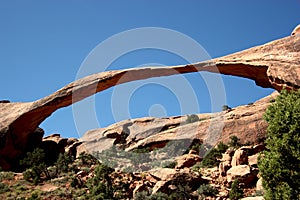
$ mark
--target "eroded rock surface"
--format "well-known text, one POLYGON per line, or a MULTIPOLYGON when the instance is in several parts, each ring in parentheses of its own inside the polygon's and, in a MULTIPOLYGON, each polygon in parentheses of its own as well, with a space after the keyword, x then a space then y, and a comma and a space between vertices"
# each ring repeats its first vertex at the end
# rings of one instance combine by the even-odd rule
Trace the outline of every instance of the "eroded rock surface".
MULTIPOLYGON (((53 94, 34 102, 18 103, 0 102, 0 164, 4 169, 8 169, 12 160, 14 160, 31 145, 31 139, 35 137, 35 131, 41 122, 43 121, 59 108, 65 107, 70 105, 96 93, 107 89, 116 85, 136 80, 165 76, 203 71, 213 72, 248 78, 254 80, 260 86, 274 88, 280 91, 284 86, 290 89, 298 89, 300 86, 300 38, 298 34, 294 35, 243 51, 227 56, 199 63, 180 66, 138 68, 103 72, 85 77, 67 85, 53 94)), ((231 128, 236 122, 226 124, 225 128, 231 128)), ((202 122, 205 128, 205 122, 202 122)), ((172 131, 169 135, 171 138, 172 131)))
MULTIPOLYGON (((185 140, 190 139, 191 144, 193 140, 197 140, 201 143, 207 143, 213 146, 220 141, 222 141, 226 143, 230 141, 230 136, 237 135, 240 139, 242 143, 250 142, 257 143, 264 139, 266 132, 267 124, 262 118, 263 115, 266 109, 277 96, 279 92, 274 92, 274 93, 250 105, 240 106, 229 111, 225 111, 220 113, 208 114, 198 114, 200 121, 192 123, 185 123, 187 117, 153 118, 150 117, 123 121, 108 127, 89 131, 81 138, 83 148, 81 148, 81 151, 85 151, 92 152, 96 151, 100 152, 115 145, 119 137, 126 137, 122 144, 126 151, 131 151, 137 149, 149 148, 149 150, 165 147, 170 141, 179 140, 185 140), (212 139, 209 141, 206 139, 212 139)), ((254 149, 251 148, 251 152, 263 147, 258 146, 254 149)), ((246 147, 244 147, 243 151, 247 151, 246 147)))

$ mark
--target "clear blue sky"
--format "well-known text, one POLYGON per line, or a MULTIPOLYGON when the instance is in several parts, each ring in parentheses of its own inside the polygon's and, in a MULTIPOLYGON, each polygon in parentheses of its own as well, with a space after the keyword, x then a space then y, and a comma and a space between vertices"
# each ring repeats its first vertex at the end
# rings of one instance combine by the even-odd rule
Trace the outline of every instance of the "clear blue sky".
MULTIPOLYGON (((0 89, 0 99, 8 99, 12 101, 33 101, 52 93, 74 80, 81 64, 89 53, 100 43, 113 35, 130 29, 144 27, 160 27, 175 30, 187 35, 195 40, 204 47, 211 57, 217 57, 235 52, 289 35, 293 29, 300 21, 300 0, 255 0, 251 1, 229 0, 225 1, 215 0, 206 1, 194 0, 185 1, 169 0, 160 1, 132 0, 125 1, 97 0, 66 1, 52 0, 38 1, 26 0, 22 1, 10 0, 0 0, 0 64, 1 68, 0 89)), ((156 112, 148 111, 158 104, 165 108, 165 115, 172 115, 189 114, 181 112, 175 95, 166 88, 159 87, 150 84, 140 88, 132 95, 128 106, 132 118, 147 116, 156 112)), ((273 91, 269 89, 265 89, 255 86, 253 81, 233 77, 223 76, 224 83, 226 88, 227 104, 232 107, 255 101, 273 91)), ((168 53, 152 50, 145 50, 128 54, 119 58, 108 69, 135 67, 149 63, 158 63, 166 65, 185 64, 186 60, 168 53)), ((67 137, 79 137, 74 124, 71 106, 57 111, 41 125, 47 135, 53 133, 59 133, 67 137)), ((96 95, 96 109, 100 126, 104 127, 115 122, 111 112, 111 97, 113 89, 96 95)), ((189 79, 196 91, 201 112, 211 112, 209 98, 202 79, 190 75, 185 77, 189 79)), ((91 129, 98 127, 87 127, 91 129)))

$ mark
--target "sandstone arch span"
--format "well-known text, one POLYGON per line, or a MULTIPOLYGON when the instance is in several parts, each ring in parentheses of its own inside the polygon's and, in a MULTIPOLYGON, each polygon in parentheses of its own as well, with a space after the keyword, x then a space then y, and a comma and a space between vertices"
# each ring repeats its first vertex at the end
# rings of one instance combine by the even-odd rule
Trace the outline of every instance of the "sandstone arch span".
POLYGON ((209 61, 186 65, 178 66, 138 68, 103 72, 89 76, 73 82, 52 94, 36 101, 25 103, 16 103, 0 102, 0 165, 5 169, 10 168, 10 162, 20 155, 30 144, 30 138, 34 137, 34 131, 38 128, 39 124, 43 121, 59 108, 65 107, 83 99, 96 93, 122 83, 154 77, 167 76, 178 74, 190 73, 200 71, 206 71, 247 78, 254 80, 258 86, 273 88, 280 90, 284 87, 291 89, 298 89, 300 86, 300 35, 293 35, 269 43, 236 53, 209 61))

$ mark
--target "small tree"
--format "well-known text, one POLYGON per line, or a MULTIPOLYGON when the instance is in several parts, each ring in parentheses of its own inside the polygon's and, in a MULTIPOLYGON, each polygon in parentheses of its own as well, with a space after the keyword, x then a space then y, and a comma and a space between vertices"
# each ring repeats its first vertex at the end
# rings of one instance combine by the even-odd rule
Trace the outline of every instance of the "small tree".
POLYGON ((69 165, 70 164, 72 163, 73 159, 66 153, 60 153, 58 158, 55 164, 55 165, 57 168, 58 173, 63 172, 68 172, 70 170, 69 165))
POLYGON ((241 140, 237 137, 238 136, 233 135, 231 137, 230 135, 230 140, 228 144, 229 146, 237 148, 236 147, 242 146, 241 145, 239 141, 241 140))
POLYGON ((192 123, 196 122, 200 120, 198 116, 199 115, 193 114, 189 115, 187 115, 186 123, 192 123))
POLYGON ((265 190, 265 199, 300 199, 300 91, 296 92, 290 92, 283 90, 274 103, 267 108, 264 118, 268 123, 266 145, 269 151, 265 151, 263 155, 261 155, 258 164, 261 175, 263 179, 263 186, 265 190))
POLYGON ((25 172, 23 172, 24 176, 25 179, 28 180, 32 179, 35 184, 37 184, 41 178, 42 174, 44 174, 47 179, 50 179, 51 178, 48 169, 47 171, 47 166, 45 163, 45 155, 44 150, 40 149, 41 148, 36 148, 31 152, 27 152, 27 157, 20 161, 20 164, 26 167, 27 168, 25 172))
POLYGON ((229 196, 230 200, 237 200, 243 197, 243 189, 242 189, 238 180, 236 180, 232 183, 231 187, 231 191, 230 189, 229 196))
POLYGON ((211 149, 205 156, 200 164, 200 167, 213 167, 218 166, 222 157, 222 153, 223 153, 227 150, 228 146, 221 142, 216 146, 216 147, 211 149))
POLYGON ((225 111, 233 109, 227 105, 223 105, 222 107, 222 111, 225 111))
POLYGON ((199 194, 201 199, 205 199, 207 197, 212 197, 218 194, 219 193, 217 189, 212 186, 208 184, 202 184, 197 190, 198 194, 199 194))
POLYGON ((94 199, 115 199, 114 196, 114 192, 113 188, 112 179, 110 176, 110 175, 114 170, 105 165, 100 164, 100 165, 97 166, 95 170, 95 176, 91 179, 88 180, 88 187, 90 191, 90 192, 88 195, 89 198, 94 199))

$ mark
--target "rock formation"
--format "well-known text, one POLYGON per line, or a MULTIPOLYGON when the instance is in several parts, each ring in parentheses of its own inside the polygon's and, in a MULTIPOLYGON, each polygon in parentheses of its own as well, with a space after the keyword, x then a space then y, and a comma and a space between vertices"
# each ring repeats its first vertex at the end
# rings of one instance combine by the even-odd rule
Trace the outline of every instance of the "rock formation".
POLYGON ((300 25, 296 26, 294 30, 293 30, 291 35, 296 35, 300 34, 300 25))
MULTIPOLYGON (((131 151, 135 149, 139 149, 148 148, 152 150, 158 147, 164 147, 171 141, 180 139, 185 140, 189 139, 193 140, 197 140, 202 144, 208 136, 211 124, 218 124, 219 120, 221 119, 223 123, 222 129, 216 137, 214 141, 213 146, 219 141, 228 142, 230 141, 230 136, 235 135, 239 136, 242 143, 248 142, 259 143, 265 136, 265 132, 268 124, 262 119, 262 117, 266 109, 277 96, 279 92, 274 92, 274 93, 250 105, 239 106, 229 111, 225 111, 220 113, 206 114, 198 114, 200 121, 186 124, 185 122, 187 118, 186 116, 182 116, 166 118, 153 118, 149 117, 137 119, 127 120, 114 124, 106 128, 102 128, 89 131, 80 139, 83 143, 81 149, 78 153, 81 151, 86 151, 91 152, 95 151, 100 152, 111 147, 122 137, 126 138, 122 144, 126 151, 131 151)), ((250 151, 261 151, 259 146, 250 151)), ((241 151, 247 151, 245 149, 241 151)))
MULTIPOLYGON (((40 138, 40 134, 35 133, 39 124, 59 108, 66 107, 87 97, 101 91, 122 83, 154 77, 167 76, 177 74, 190 73, 200 71, 205 71, 219 73, 247 78, 254 80, 259 86, 273 88, 280 90, 284 87, 291 89, 298 89, 300 86, 300 38, 297 31, 291 36, 240 52, 230 55, 208 61, 180 66, 138 68, 103 72, 86 77, 69 84, 56 92, 46 97, 34 102, 20 103, 12 103, 5 101, 0 101, 0 165, 5 169, 10 168, 12 161, 22 154, 29 147, 33 145, 32 140, 35 138, 40 138)), ((234 121, 224 129, 234 126, 234 121)))

